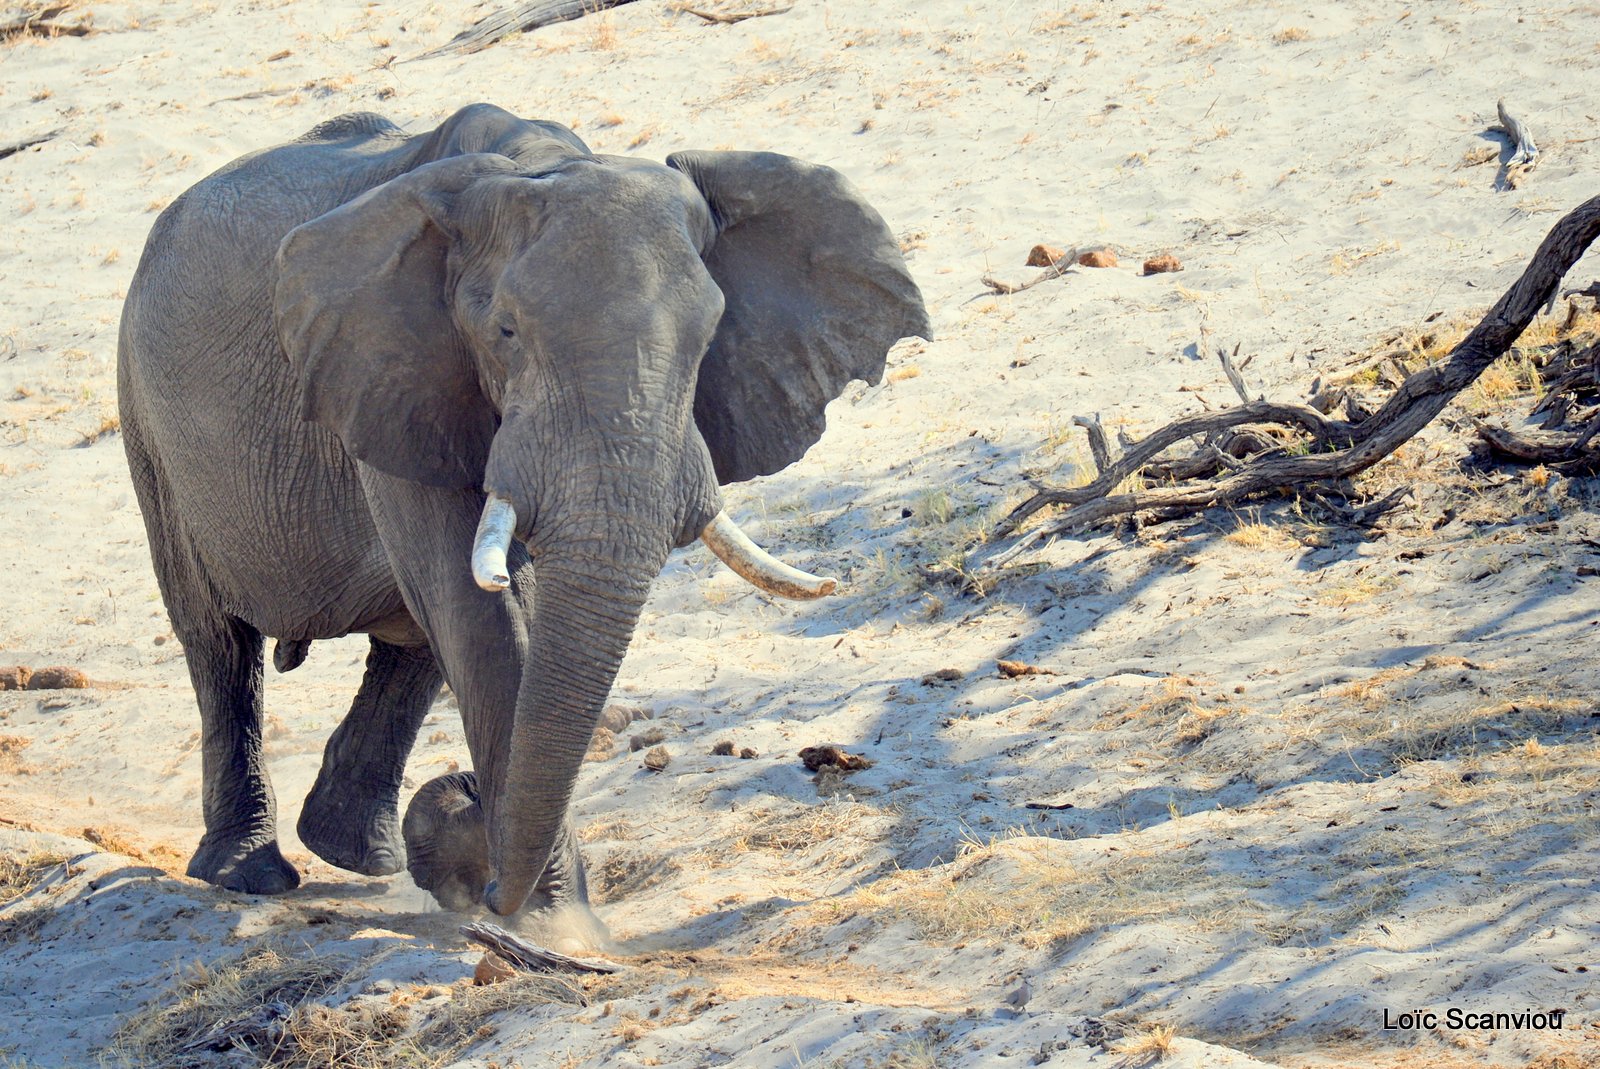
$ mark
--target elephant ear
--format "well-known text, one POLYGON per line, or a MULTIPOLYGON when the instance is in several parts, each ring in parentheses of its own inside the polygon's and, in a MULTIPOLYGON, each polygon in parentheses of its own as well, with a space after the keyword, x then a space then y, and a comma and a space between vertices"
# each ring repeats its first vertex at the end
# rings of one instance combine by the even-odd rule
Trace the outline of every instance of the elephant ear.
POLYGON ((838 171, 773 153, 697 151, 672 154, 665 162, 694 182, 711 209, 717 232, 703 259, 726 300, 725 311, 700 370, 693 412, 722 483, 740 481, 776 471, 799 459, 819 439, 825 427, 824 408, 852 379, 880 382, 888 348, 904 336, 932 337, 922 297, 884 220, 838 171))
POLYGON ((276 262, 275 314, 279 336, 299 383, 302 418, 332 430, 352 456, 394 476, 444 487, 478 487, 497 422, 496 413, 481 392, 475 363, 455 324, 447 282, 447 262, 452 242, 448 219, 455 198, 477 178, 516 171, 513 161, 495 154, 473 154, 433 162, 397 177, 291 231, 280 244, 276 262))

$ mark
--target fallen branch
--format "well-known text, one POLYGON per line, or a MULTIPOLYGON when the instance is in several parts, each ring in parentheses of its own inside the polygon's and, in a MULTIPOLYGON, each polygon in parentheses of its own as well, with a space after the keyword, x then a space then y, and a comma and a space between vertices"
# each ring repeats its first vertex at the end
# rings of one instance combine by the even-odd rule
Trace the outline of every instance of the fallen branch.
POLYGON ((1357 424, 1338 422, 1307 406, 1255 401, 1226 410, 1179 418, 1136 443, 1089 486, 1073 488, 1041 486, 989 532, 992 540, 1012 536, 1022 522, 1048 506, 1067 506, 1064 512, 989 560, 985 567, 995 569, 1038 540, 1083 531, 1112 518, 1157 510, 1172 517, 1272 493, 1337 488, 1340 482, 1378 463, 1419 432, 1514 343, 1557 290, 1562 278, 1600 233, 1600 197, 1592 198, 1566 215, 1550 231, 1519 278, 1443 362, 1406 377, 1379 411, 1357 424), (1222 460, 1216 432, 1249 424, 1275 424, 1310 435, 1300 456, 1278 447, 1230 464, 1222 460), (1198 436, 1202 445, 1192 457, 1166 465, 1169 476, 1183 468, 1184 482, 1112 495, 1131 475, 1148 472, 1157 456, 1170 446, 1198 436))
POLYGON ((685 6, 676 7, 676 10, 698 17, 711 23, 726 24, 734 24, 748 19, 782 14, 792 10, 793 4, 784 7, 732 13, 709 12, 685 6))
POLYGON ((512 965, 523 970, 539 972, 561 971, 609 974, 621 971, 623 966, 612 962, 594 959, 580 959, 541 947, 490 923, 478 922, 461 926, 459 932, 469 940, 489 948, 512 965))
POLYGON ((446 55, 464 55, 480 52, 512 33, 527 32, 545 26, 577 19, 589 14, 629 3, 634 0, 535 0, 487 16, 442 45, 410 57, 402 62, 408 62, 446 55))
POLYGON ((1497 111, 1500 123, 1490 129, 1505 133, 1512 139, 1515 149, 1513 156, 1507 162, 1508 167, 1525 165, 1531 168, 1535 163, 1540 151, 1523 123, 1508 112, 1502 99, 1497 104, 1497 111))
POLYGON ((61 129, 55 129, 41 134, 33 135, 20 140, 0 145, 0 160, 16 154, 36 145, 50 141, 61 133, 61 129))
POLYGON ((75 24, 68 25, 54 20, 74 6, 72 0, 67 2, 48 5, 0 24, 0 41, 8 41, 21 36, 36 36, 50 38, 61 36, 86 36, 93 32, 90 22, 92 15, 85 15, 84 19, 75 24))
POLYGON ((1513 142, 1514 154, 1504 163, 1495 187, 1501 190, 1517 189, 1522 179, 1536 164, 1539 150, 1525 126, 1520 120, 1510 114, 1502 101, 1497 101, 1499 124, 1490 127, 1491 131, 1503 133, 1513 142))

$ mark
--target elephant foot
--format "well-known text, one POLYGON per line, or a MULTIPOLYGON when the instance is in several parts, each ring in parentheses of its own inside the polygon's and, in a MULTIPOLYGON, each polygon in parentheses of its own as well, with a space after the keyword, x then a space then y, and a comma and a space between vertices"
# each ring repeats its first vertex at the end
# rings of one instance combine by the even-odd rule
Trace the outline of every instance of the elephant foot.
POLYGON ((403 827, 408 869, 416 885, 429 892, 444 908, 457 912, 469 912, 481 904, 489 873, 486 831, 473 773, 457 772, 435 778, 420 788, 408 806, 403 827))
POLYGON ((302 809, 296 829, 301 842, 316 855, 336 867, 368 876, 388 876, 405 868, 407 854, 394 801, 335 787, 319 776, 302 809))
POLYGON ((214 837, 207 832, 188 865, 186 874, 227 890, 253 894, 282 894, 299 886, 300 878, 294 867, 284 859, 275 840, 262 841, 258 838, 214 837))

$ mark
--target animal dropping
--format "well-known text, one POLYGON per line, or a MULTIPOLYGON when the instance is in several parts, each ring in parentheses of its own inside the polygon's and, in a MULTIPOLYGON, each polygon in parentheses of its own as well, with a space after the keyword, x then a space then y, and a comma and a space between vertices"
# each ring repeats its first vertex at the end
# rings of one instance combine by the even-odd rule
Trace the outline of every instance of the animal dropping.
POLYGON ((824 768, 833 768, 847 773, 872 768, 875 762, 864 756, 847 752, 842 747, 832 744, 805 747, 798 753, 808 771, 816 772, 824 768))

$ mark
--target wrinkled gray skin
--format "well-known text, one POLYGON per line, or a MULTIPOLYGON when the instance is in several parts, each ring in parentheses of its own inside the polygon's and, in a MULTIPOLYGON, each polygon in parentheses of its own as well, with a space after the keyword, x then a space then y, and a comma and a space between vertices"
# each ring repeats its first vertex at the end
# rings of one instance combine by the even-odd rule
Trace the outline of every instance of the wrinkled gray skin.
POLYGON ((242 158, 188 190, 156 222, 126 301, 118 358, 123 435, 162 593, 186 655, 202 716, 205 832, 188 872, 234 890, 272 894, 296 887, 298 875, 279 853, 261 743, 263 637, 274 637, 279 670, 299 664, 310 641, 364 631, 372 642, 365 677, 349 714, 332 736, 297 829, 303 842, 331 864, 373 875, 392 873, 408 862, 396 808, 406 756, 443 679, 458 698, 477 780, 427 787, 412 808, 413 876, 457 908, 482 900, 495 911, 584 904, 582 865, 566 814, 580 763, 651 583, 672 548, 688 544, 721 506, 719 485, 772 472, 797 459, 822 433, 824 405, 852 378, 879 380, 888 346, 903 336, 929 333, 922 300, 883 221, 836 172, 768 153, 692 152, 658 163, 592 154, 571 131, 476 104, 416 137, 371 114, 344 115, 292 143, 242 158), (514 501, 519 519, 509 590, 488 594, 472 582, 468 557, 486 490, 514 501))

